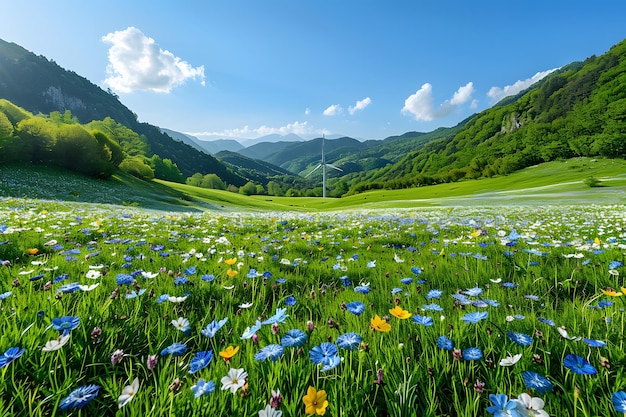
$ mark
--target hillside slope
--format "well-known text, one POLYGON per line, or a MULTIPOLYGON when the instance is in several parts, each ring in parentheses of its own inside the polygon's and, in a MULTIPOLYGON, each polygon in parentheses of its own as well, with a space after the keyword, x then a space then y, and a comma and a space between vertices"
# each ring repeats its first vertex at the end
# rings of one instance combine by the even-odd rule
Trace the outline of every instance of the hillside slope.
POLYGON ((626 40, 612 47, 605 55, 590 57, 583 62, 567 65, 515 97, 508 98, 497 105, 469 118, 458 132, 427 143, 422 149, 408 154, 396 163, 359 179, 352 184, 352 193, 375 188, 402 188, 434 183, 509 174, 517 170, 543 162, 566 158, 585 156, 626 157, 626 44, 626 40))
POLYGON ((113 92, 104 90, 74 72, 63 69, 54 62, 42 56, 38 56, 15 44, 0 40, 0 98, 4 98, 34 114, 57 112, 64 113, 67 109, 82 123, 87 123, 93 120, 103 120, 108 117, 140 134, 145 136, 152 152, 173 161, 185 176, 190 176, 196 172, 216 174, 225 181, 239 186, 245 183, 245 179, 230 170, 213 157, 185 143, 176 141, 156 127, 146 123, 139 122, 136 115, 121 103, 113 92))

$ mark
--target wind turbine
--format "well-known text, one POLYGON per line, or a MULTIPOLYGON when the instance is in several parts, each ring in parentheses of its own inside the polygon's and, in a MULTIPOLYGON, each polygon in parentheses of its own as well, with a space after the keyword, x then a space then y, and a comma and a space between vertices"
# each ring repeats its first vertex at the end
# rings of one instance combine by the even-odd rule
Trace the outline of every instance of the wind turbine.
POLYGON ((327 173, 326 168, 328 166, 339 171, 343 170, 331 164, 325 162, 325 157, 324 148, 325 138, 325 134, 323 134, 322 141, 322 156, 321 163, 316 166, 310 173, 305 176, 305 178, 309 177, 312 174, 318 169, 322 167, 323 194, 323 198, 326 198, 326 191, 327 193, 326 184, 327 173))

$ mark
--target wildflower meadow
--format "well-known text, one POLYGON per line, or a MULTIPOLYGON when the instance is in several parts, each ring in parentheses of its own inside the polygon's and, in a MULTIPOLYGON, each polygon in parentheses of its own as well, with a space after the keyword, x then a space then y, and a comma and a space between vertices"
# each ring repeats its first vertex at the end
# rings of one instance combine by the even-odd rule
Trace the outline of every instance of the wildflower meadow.
POLYGON ((624 338, 626 215, 623 206, 449 208, 321 213, 168 213, 125 207, 4 198, 0 202, 0 415, 59 416, 71 415, 168 416, 210 415, 215 416, 593 416, 626 415, 626 387, 624 338))

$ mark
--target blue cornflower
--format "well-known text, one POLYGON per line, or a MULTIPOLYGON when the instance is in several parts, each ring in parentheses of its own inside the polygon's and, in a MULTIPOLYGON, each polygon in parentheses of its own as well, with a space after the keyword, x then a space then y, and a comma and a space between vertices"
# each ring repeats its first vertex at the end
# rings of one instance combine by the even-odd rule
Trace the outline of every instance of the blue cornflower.
POLYGON ((212 349, 207 351, 203 351, 197 352, 193 359, 191 360, 190 364, 189 373, 194 373, 204 368, 209 365, 213 357, 213 353, 212 349))
MULTIPOLYGON (((216 277, 212 274, 207 274, 209 275, 205 275, 201 276, 201 279, 206 282, 212 282, 215 278, 216 277)), ((211 381, 210 381, 208 382, 213 382, 211 381)))
POLYGON ((534 301, 539 301, 539 297, 535 295, 531 294, 527 295, 525 295, 524 298, 527 299, 534 301))
POLYGON ((540 317, 539 316, 538 320, 543 323, 547 324, 554 327, 555 326, 555 322, 551 320, 540 317))
POLYGON ((283 346, 276 344, 270 344, 261 349, 254 355, 254 359, 258 361, 264 361, 270 359, 275 362, 279 359, 282 354, 283 354, 284 350, 283 346))
POLYGON ((281 345, 284 347, 300 347, 305 343, 307 339, 307 335, 302 331, 298 329, 292 329, 287 331, 285 335, 281 338, 281 345))
POLYGON ((207 395, 213 392, 215 388, 215 385, 213 381, 209 381, 207 382, 203 379, 199 379, 197 383, 192 386, 191 389, 194 393, 194 398, 197 398, 203 395, 207 395))
POLYGON ((262 325, 262 321, 256 320, 255 324, 252 326, 246 328, 240 339, 244 340, 245 339, 249 339, 258 331, 259 331, 262 325))
POLYGON ((428 316, 422 316, 418 314, 417 314, 412 317, 412 320, 416 323, 427 327, 429 326, 433 326, 434 324, 432 317, 428 316))
POLYGON ((358 301, 353 301, 353 302, 346 304, 346 309, 351 313, 357 316, 360 316, 363 312, 365 310, 365 306, 362 302, 358 301))
POLYGON ((418 267, 412 267, 411 269, 412 273, 416 274, 417 275, 421 274, 422 273, 422 269, 418 267))
POLYGON ((487 303, 480 299, 471 302, 471 305, 478 308, 485 308, 489 306, 487 303))
POLYGON ((55 330, 61 331, 64 335, 69 333, 69 332, 77 327, 80 323, 80 318, 73 316, 62 316, 64 317, 56 318, 52 319, 52 325, 55 330))
POLYGON ((586 359, 577 355, 572 354, 568 354, 564 359, 563 363, 566 368, 575 373, 583 375, 592 375, 597 373, 596 368, 591 365, 586 359))
POLYGON ((189 280, 183 276, 178 276, 180 277, 175 278, 174 283, 176 285, 185 285, 189 283, 189 280))
POLYGON ((338 352, 337 346, 331 343, 324 342, 318 346, 312 348, 309 353, 310 359, 314 364, 318 365, 322 363, 327 359, 333 356, 336 356, 338 352))
POLYGON ((438 299, 442 296, 443 292, 442 290, 436 289, 432 289, 427 293, 426 298, 429 299, 433 298, 438 299))
POLYGON ((517 344, 523 346, 528 346, 532 344, 533 340, 531 336, 522 333, 512 332, 508 332, 507 334, 508 338, 517 344))
POLYGON ((489 407, 485 410, 496 417, 521 417, 520 413, 516 410, 518 406, 517 402, 513 400, 509 400, 507 395, 503 394, 490 394, 489 398, 493 405, 489 407))
POLYGON ((396 287, 391 290, 391 295, 395 295, 403 291, 401 288, 396 287))
POLYGON ((265 325, 276 323, 283 323, 289 316, 286 312, 286 308, 277 308, 276 311, 275 315, 274 315, 261 323, 265 325))
POLYGON ((609 264, 608 269, 612 270, 617 268, 623 266, 622 262, 618 261, 611 261, 609 264))
POLYGON ((133 275, 125 274, 117 274, 116 279, 117 285, 133 285, 135 279, 131 276, 133 275))
POLYGON ((468 313, 464 315, 461 319, 467 323, 475 324, 482 320, 487 318, 488 316, 488 312, 471 312, 473 313, 468 313))
POLYGON ((351 285, 351 282, 348 276, 341 276, 340 279, 343 285, 346 287, 351 285))
POLYGON ((73 283, 66 284, 60 287, 55 291, 58 293, 71 293, 75 292, 79 289, 79 285, 81 285, 77 282, 73 282, 73 283))
POLYGON ((169 295, 167 294, 163 294, 156 299, 157 303, 162 303, 169 300, 169 295))
POLYGON ((440 336, 437 340, 437 346, 442 349, 450 351, 454 348, 454 344, 453 341, 446 336, 440 336))
POLYGON ((251 268, 248 273, 247 276, 248 279, 252 279, 257 277, 261 275, 261 274, 258 273, 256 269, 252 268, 251 268))
POLYGON ((437 304, 435 303, 430 303, 432 304, 427 304, 422 306, 423 309, 427 311, 443 311, 443 308, 437 304))
POLYGON ((499 302, 496 300, 486 299, 482 299, 483 302, 487 305, 491 307, 499 307, 499 302))
POLYGON ((23 348, 15 347, 11 347, 1 356, 0 357, 0 368, 3 368, 18 358, 24 353, 24 349, 23 348))
POLYGON ((529 371, 524 371, 522 374, 523 379, 527 389, 534 389, 541 395, 553 389, 553 384, 546 378, 537 373, 529 371))
MULTIPOLYGON (((277 278, 275 282, 278 284, 281 284, 286 282, 286 278, 277 278)), ((271 277, 271 274, 270 275, 271 277)))
POLYGON ((475 288, 466 289, 468 290, 461 292, 464 294, 468 296, 476 296, 481 295, 483 291, 482 289, 478 287, 473 287, 475 288))
POLYGON ((483 356, 482 352, 479 348, 475 347, 471 347, 464 350, 463 351, 463 357, 467 360, 480 360, 483 356))
POLYGON ((214 337, 216 333, 219 329, 225 325, 228 320, 228 316, 218 322, 214 320, 205 327, 201 332, 202 335, 208 338, 210 338, 214 337))
POLYGON ((376 267, 376 260, 372 260, 374 261, 370 261, 367 263, 367 267, 369 268, 373 268, 376 267))
POLYGON ((502 284, 502 287, 507 288, 515 288, 519 285, 518 284, 510 282, 506 282, 502 284))
POLYGON ((74 409, 81 409, 89 402, 99 394, 100 386, 91 384, 93 385, 87 385, 77 388, 73 391, 65 398, 59 403, 59 408, 63 410, 74 409))
POLYGON ((456 301, 457 302, 462 305, 468 305, 472 303, 472 301, 466 296, 462 294, 451 294, 451 297, 455 299, 456 301))
POLYGON ((285 300, 285 305, 290 306, 294 306, 297 302, 296 298, 292 296, 288 296, 285 300))
POLYGON ((602 308, 614 306, 614 302, 610 301, 601 301, 599 302, 598 303, 598 307, 602 308))
POLYGON ((606 343, 604 341, 593 339, 584 338, 583 340, 591 347, 598 347, 598 348, 607 346, 606 345, 606 343))
POLYGON ((323 365, 321 369, 322 372, 324 372, 332 369, 339 365, 341 361, 341 358, 337 355, 333 355, 323 360, 325 361, 322 362, 323 365))
POLYGON ((161 351, 161 356, 171 355, 174 356, 179 356, 183 355, 186 351, 187 347, 185 343, 175 342, 161 351))
POLYGON ((360 286, 354 287, 354 291, 357 292, 364 294, 368 294, 371 291, 369 287, 368 286, 364 286, 358 285, 360 286))
POLYGON ((195 266, 190 266, 184 270, 185 275, 192 275, 196 274, 197 270, 197 267, 195 266))
POLYGON ((615 411, 622 413, 626 413, 626 392, 622 391, 619 391, 612 394, 612 401, 615 411))
POLYGON ((407 285, 412 283, 413 281, 413 279, 411 278, 403 278, 399 281, 403 284, 407 285))
POLYGON ((337 343, 338 347, 344 349, 349 350, 353 350, 357 349, 360 345, 362 339, 360 335, 354 332, 350 332, 342 335, 337 338, 337 343))

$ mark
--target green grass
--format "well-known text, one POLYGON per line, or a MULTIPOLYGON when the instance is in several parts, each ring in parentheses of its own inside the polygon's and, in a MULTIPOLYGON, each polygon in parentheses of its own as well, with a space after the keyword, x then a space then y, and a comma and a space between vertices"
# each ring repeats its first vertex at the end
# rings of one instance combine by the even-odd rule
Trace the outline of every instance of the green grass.
POLYGON ((507 176, 399 190, 378 190, 341 198, 327 198, 259 196, 247 196, 219 190, 211 190, 158 180, 146 182, 127 175, 117 175, 106 181, 93 179, 59 169, 36 166, 0 166, 0 191, 4 196, 38 198, 52 200, 114 204, 169 211, 295 211, 308 212, 363 209, 467 206, 491 204, 497 205, 562 204, 619 204, 626 201, 626 161, 618 159, 603 159, 577 158, 572 160, 551 162, 528 168, 507 176), (601 181, 600 187, 589 187, 585 182, 592 177, 601 181))

